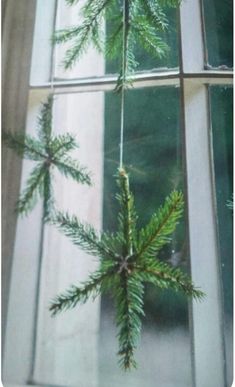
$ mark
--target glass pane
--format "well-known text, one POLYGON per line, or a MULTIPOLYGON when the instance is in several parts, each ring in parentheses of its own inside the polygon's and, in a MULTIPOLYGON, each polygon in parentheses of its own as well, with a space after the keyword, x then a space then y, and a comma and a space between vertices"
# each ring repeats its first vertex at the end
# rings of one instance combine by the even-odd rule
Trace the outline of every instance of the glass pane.
POLYGON ((42 0, 37 2, 36 13, 36 17, 34 31, 33 49, 31 67, 30 82, 32 85, 39 84, 50 81, 51 75, 51 61, 52 51, 51 38, 53 31, 53 26, 54 22, 56 1, 52 0, 49 2, 46 0, 42 0))
MULTIPOLYGON (((130 182, 135 198, 139 227, 145 225, 153 213, 172 189, 183 189, 183 178, 181 144, 181 138, 179 124, 179 88, 157 88, 133 90, 128 91, 126 99, 124 143, 124 162, 130 173, 130 182)), ((124 373, 118 369, 116 354, 117 350, 116 333, 112 300, 103 296, 101 310, 100 363, 99 381, 102 387, 125 385, 129 387, 156 386, 156 379, 159 386, 191 387, 190 339, 189 334, 187 300, 181 295, 170 292, 161 292, 148 285, 145 295, 145 310, 146 316, 143 320, 143 327, 141 343, 136 355, 138 363, 138 370, 124 373)), ((118 166, 119 152, 120 118, 120 102, 115 94, 106 92, 105 107, 105 143, 104 166, 104 229, 115 231, 117 224, 117 204, 114 198, 117 191, 114 176, 118 166)), ((171 243, 161 253, 161 259, 186 269, 188 260, 185 224, 182 220, 174 235, 171 243)))
MULTIPOLYGON (((72 79, 95 76, 101 76, 105 73, 119 73, 121 65, 121 55, 114 60, 108 60, 105 67, 103 56, 92 46, 89 47, 86 53, 84 53, 71 69, 65 70, 62 64, 65 56, 66 50, 72 46, 73 41, 62 44, 56 45, 56 62, 55 77, 62 79, 72 79)), ((136 69, 137 71, 141 70, 174 68, 178 66, 178 44, 177 21, 177 14, 175 9, 169 8, 166 12, 169 24, 169 29, 160 35, 168 45, 169 49, 164 58, 159 59, 150 54, 147 53, 136 43, 134 51, 135 53, 136 59, 139 64, 136 69)), ((79 21, 79 11, 84 2, 79 2, 75 5, 70 7, 66 4, 65 0, 60 0, 58 4, 56 30, 58 30, 77 25, 79 21)), ((117 28, 117 26, 109 23, 106 27, 106 34, 110 34, 112 30, 117 28)))
POLYGON ((217 204, 220 261, 221 265, 224 302, 224 322, 226 353, 226 361, 228 381, 228 386, 232 385, 232 333, 233 293, 233 211, 231 206, 233 188, 233 111, 232 88, 223 86, 214 86, 210 88, 211 102, 213 145, 216 196, 217 204))
MULTIPOLYGON (((86 77, 95 76, 102 76, 104 73, 104 57, 95 50, 93 46, 90 46, 86 52, 80 58, 71 68, 66 70, 64 67, 63 62, 65 58, 66 50, 72 47, 75 41, 71 41, 64 44, 57 44, 55 47, 56 56, 55 54, 55 77, 62 79, 69 79, 86 77)), ((69 27, 78 25, 79 19, 79 14, 82 4, 79 0, 78 4, 69 7, 65 0, 61 0, 58 2, 57 15, 56 31, 62 29, 69 27)))
MULTIPOLYGON (((166 13, 169 24, 168 30, 160 34, 158 33, 167 44, 169 48, 168 54, 166 53, 165 57, 161 59, 157 58, 150 54, 146 53, 137 42, 134 51, 136 61, 138 62, 138 67, 137 65, 136 71, 153 69, 157 70, 163 68, 165 69, 178 67, 178 43, 177 20, 177 13, 175 9, 167 9, 166 13)), ((119 73, 121 66, 121 56, 114 60, 108 60, 106 63, 106 73, 119 73)), ((111 25, 107 25, 107 35, 115 28, 111 25)))
POLYGON ((225 66, 229 67, 233 67, 233 0, 205 0, 203 1, 205 20, 205 27, 207 47, 208 58, 208 62, 210 62, 205 64, 214 67, 225 66))
MULTIPOLYGON (((34 384, 40 386, 82 386, 97 387, 98 341, 100 310, 99 296, 96 300, 88 300, 85 305, 81 305, 54 318, 49 311, 49 306, 56 295, 66 290, 73 284, 79 284, 87 279, 90 273, 97 269, 98 262, 94 257, 90 256, 76 246, 52 224, 45 225, 40 284, 40 301, 38 306, 38 321, 34 331, 37 335, 36 340, 36 359, 34 367, 34 384)), ((56 209, 63 212, 76 215, 82 222, 92 224, 99 231, 102 227, 103 158, 104 98, 104 92, 80 93, 56 95, 54 99, 53 130, 53 136, 61 135, 68 132, 76 136, 76 141, 80 147, 69 152, 69 156, 76 160, 82 166, 92 173, 92 187, 78 183, 69 177, 64 175, 54 166, 52 170, 52 183, 56 209)), ((24 223, 21 223, 21 237, 19 246, 21 250, 17 252, 22 273, 19 277, 20 284, 24 277, 26 292, 26 300, 31 289, 33 271, 31 267, 37 265, 40 247, 37 254, 33 255, 34 249, 40 234, 36 232, 41 219, 40 212, 36 221, 35 212, 33 221, 29 222, 29 217, 23 219, 24 223), (29 229, 35 230, 35 236, 28 242, 29 229)), ((39 113, 40 94, 36 93, 31 96, 29 103, 28 126, 30 135, 37 136, 37 120, 39 113)), ((22 352, 21 343, 22 333, 17 332, 14 336, 20 335, 15 347, 16 356, 9 356, 13 361, 9 363, 9 368, 18 370, 19 364, 14 362, 14 358, 22 352)), ((30 327, 34 306, 27 301, 23 314, 25 320, 29 320, 28 326, 30 327)), ((23 293, 15 286, 17 293, 15 303, 19 305, 23 293)), ((30 352, 28 356, 21 356, 22 361, 27 367, 31 359, 30 352)), ((22 320, 20 308, 14 315, 14 321, 22 320)), ((15 384, 21 385, 22 379, 15 380, 15 384)), ((31 342, 30 336, 28 340, 29 346, 31 342)))

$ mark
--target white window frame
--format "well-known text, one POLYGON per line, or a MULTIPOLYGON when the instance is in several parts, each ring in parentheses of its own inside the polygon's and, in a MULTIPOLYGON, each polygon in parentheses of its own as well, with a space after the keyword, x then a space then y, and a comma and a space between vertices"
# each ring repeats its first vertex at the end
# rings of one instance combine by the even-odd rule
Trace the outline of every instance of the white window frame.
MULTIPOLYGON (((193 381, 195 387, 226 387, 225 353, 223 333, 223 322, 221 301, 222 297, 220 269, 216 223, 214 181, 210 140, 211 127, 208 98, 208 85, 232 85, 233 72, 229 70, 204 70, 205 55, 201 5, 201 0, 184 0, 180 8, 179 18, 180 22, 180 65, 179 70, 141 72, 133 77, 133 87, 181 86, 182 120, 185 145, 186 182, 191 268, 192 280, 201 286, 206 295, 205 301, 199 303, 193 301, 190 307, 191 315, 192 355, 193 381), (212 280, 208 282, 208 272, 212 280)), ((5 111, 13 111, 17 105, 18 109, 13 117, 10 113, 5 118, 5 126, 15 130, 18 126, 24 127, 27 108, 27 98, 39 101, 51 92, 50 67, 47 63, 47 72, 38 75, 38 79, 31 77, 31 82, 29 86, 30 59, 36 1, 20 0, 19 5, 21 14, 32 15, 18 20, 21 29, 20 33, 12 28, 13 15, 18 16, 14 7, 14 0, 10 0, 5 5, 5 20, 4 29, 7 48, 11 39, 15 40, 14 52, 25 62, 14 66, 14 57, 4 53, 6 66, 4 70, 8 80, 7 85, 3 85, 3 90, 15 90, 14 93, 7 92, 4 99, 6 104, 5 111), (25 36, 28 40, 25 50, 25 36), (13 74, 18 74, 15 79, 13 74)), ((53 85, 55 94, 62 94, 113 90, 117 76, 105 76, 66 80, 54 80, 53 85)), ((26 385, 30 364, 23 365, 14 355, 14 343, 10 338, 14 323, 9 316, 6 325, 6 341, 7 353, 12 355, 5 360, 5 370, 18 362, 18 379, 21 385, 26 385)), ((10 180, 3 191, 13 193, 3 218, 10 219, 10 235, 13 240, 16 218, 10 213, 19 189, 19 182, 14 188, 10 180)), ((22 349, 30 355, 33 332, 33 314, 28 324, 28 333, 22 336, 22 349)), ((20 278, 21 269, 10 262, 2 270, 8 281, 14 278, 15 270, 20 278)), ((15 313, 20 312, 25 305, 17 305, 11 297, 5 300, 4 309, 9 311, 14 306, 15 313)), ((6 174, 12 170, 12 164, 18 175, 20 169, 13 155, 9 152, 6 174)), ((8 237, 6 241, 9 257, 12 250, 8 237)), ((35 298, 36 289, 32 281, 32 303, 35 298)), ((32 267, 33 279, 37 276, 37 267, 32 267)), ((4 284, 3 295, 9 293, 8 285, 4 284)), ((37 218, 41 208, 34 215, 33 222, 37 218)), ((22 303, 24 303, 23 294, 27 290, 22 287, 22 303)), ((38 245, 32 253, 37 256, 38 245)))

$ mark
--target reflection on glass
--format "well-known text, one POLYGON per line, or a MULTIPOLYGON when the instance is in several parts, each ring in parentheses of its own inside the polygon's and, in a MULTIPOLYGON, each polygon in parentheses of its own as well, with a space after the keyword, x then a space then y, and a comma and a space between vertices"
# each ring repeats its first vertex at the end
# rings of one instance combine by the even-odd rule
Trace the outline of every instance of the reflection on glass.
POLYGON ((204 0, 203 3, 205 19, 205 27, 207 47, 208 59, 209 64, 213 67, 225 66, 229 67, 233 67, 233 0, 204 0))
POLYGON ((219 241, 219 247, 222 276, 222 281, 224 297, 224 325, 225 335, 226 357, 227 379, 228 387, 232 385, 232 329, 233 297, 233 232, 232 228, 233 214, 230 203, 232 199, 233 181, 233 122, 232 117, 233 111, 232 88, 228 87, 214 86, 210 88, 211 102, 213 145, 216 196, 217 202, 219 241))
MULTIPOLYGON (((124 163, 130 173, 131 188, 135 198, 140 227, 148 221, 152 214, 172 189, 183 189, 181 143, 179 125, 179 90, 175 88, 166 88, 132 90, 127 92, 126 99, 124 145, 124 163)), ((115 335, 114 312, 111 301, 108 297, 102 298, 101 319, 100 358, 100 387, 125 385, 131 387, 174 385, 174 387, 191 387, 190 343, 188 321, 187 301, 183 296, 170 292, 160 292, 148 285, 145 296, 145 309, 146 317, 143 321, 142 339, 136 357, 139 365, 138 370, 126 374, 118 369, 116 356, 117 346, 115 335)), ((118 96, 112 93, 107 93, 105 101, 105 138, 104 171, 104 229, 114 231, 117 226, 117 204, 115 200, 117 189, 114 177, 118 166, 119 154, 120 119, 120 102, 118 96)), ((187 252, 184 222, 183 219, 174 236, 171 244, 167 246, 161 254, 161 259, 186 269, 187 252)))

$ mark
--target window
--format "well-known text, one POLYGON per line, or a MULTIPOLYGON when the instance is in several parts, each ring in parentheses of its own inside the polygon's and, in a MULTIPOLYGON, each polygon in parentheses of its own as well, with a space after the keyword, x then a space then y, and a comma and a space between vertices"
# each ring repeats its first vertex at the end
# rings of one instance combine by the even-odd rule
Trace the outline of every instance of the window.
MULTIPOLYGON (((141 221, 145 222, 173 187, 183 189, 186 201, 184 219, 173 238, 172 243, 162 254, 162 258, 189 270, 195 283, 206 293, 205 301, 188 303, 185 298, 168 293, 158 294, 149 286, 145 297, 146 318, 143 322, 142 340, 137 356, 140 369, 124 376, 117 368, 115 356, 116 349, 112 307, 108 297, 96 300, 52 320, 47 309, 50 299, 69 285, 84 280, 97 263, 72 245, 67 239, 51 226, 45 225, 43 251, 40 255, 41 204, 27 218, 15 220, 12 210, 19 189, 21 168, 21 185, 31 164, 23 162, 22 166, 10 152, 6 153, 5 199, 6 203, 5 248, 3 258, 3 312, 5 321, 3 378, 6 384, 24 385, 28 383, 51 385, 118 386, 135 386, 188 387, 229 387, 232 382, 232 354, 231 343, 232 309, 231 246, 232 212, 226 205, 232 194, 231 171, 232 113, 231 31, 229 27, 232 3, 210 0, 210 12, 206 1, 184 0, 179 11, 170 13, 171 27, 167 37, 172 53, 162 62, 144 59, 134 78, 133 87, 126 94, 124 159, 131 169, 131 180, 141 221)), ((118 158, 120 101, 112 92, 116 80, 117 64, 108 62, 91 49, 71 71, 65 72, 61 65, 65 47, 57 46, 54 50, 48 42, 53 30, 76 22, 77 14, 74 9, 66 6, 64 0, 52 1, 41 0, 36 2, 22 1, 17 11, 12 1, 7 1, 4 10, 4 40, 7 53, 4 61, 8 82, 3 88, 6 92, 3 125, 16 130, 25 125, 29 133, 34 132, 40 103, 53 90, 56 95, 54 107, 54 129, 59 132, 66 130, 76 133, 80 147, 75 156, 93 172, 94 186, 90 189, 56 177, 54 182, 57 203, 60 209, 74 213, 97 228, 115 229, 115 182, 113 178, 118 158)), ((139 49, 138 57, 143 59, 143 53, 139 49)))

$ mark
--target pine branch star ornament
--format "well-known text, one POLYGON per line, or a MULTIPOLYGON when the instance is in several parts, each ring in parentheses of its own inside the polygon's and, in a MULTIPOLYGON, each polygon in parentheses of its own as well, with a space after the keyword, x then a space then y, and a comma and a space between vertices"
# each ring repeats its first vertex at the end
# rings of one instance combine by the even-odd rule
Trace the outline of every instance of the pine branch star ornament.
POLYGON ((27 215, 34 207, 39 197, 43 197, 43 214, 44 220, 48 218, 53 209, 54 203, 54 199, 52 187, 52 172, 53 168, 57 168, 62 174, 73 179, 79 183, 91 185, 91 179, 89 174, 84 167, 80 166, 77 161, 73 159, 69 156, 69 152, 78 147, 74 136, 68 133, 56 136, 52 135, 52 123, 53 95, 50 95, 44 104, 43 102, 38 120, 38 138, 34 138, 27 134, 23 134, 7 132, 3 132, 3 141, 6 145, 17 153, 20 157, 37 162, 26 182, 26 186, 21 194, 17 203, 16 210, 18 214, 27 215))
POLYGON ((116 310, 116 324, 118 331, 119 350, 118 355, 121 368, 128 370, 137 366, 134 356, 134 352, 137 346, 141 331, 141 317, 144 316, 143 306, 144 284, 150 283, 161 289, 170 289, 182 292, 187 296, 200 299, 204 296, 203 292, 194 286, 187 274, 157 259, 157 255, 164 245, 170 242, 170 236, 174 231, 183 211, 183 197, 182 193, 174 191, 167 197, 163 206, 154 214, 146 227, 138 231, 136 225, 137 218, 134 206, 134 197, 130 191, 128 174, 123 168, 118 171, 117 181, 120 193, 116 196, 120 206, 120 211, 118 217, 118 231, 114 234, 103 232, 99 235, 92 226, 81 224, 76 216, 71 217, 61 213, 56 214, 52 221, 66 236, 70 237, 73 243, 88 253, 100 259, 100 268, 89 276, 88 280, 79 286, 73 286, 64 293, 57 296, 50 306, 50 310, 53 315, 74 307, 79 303, 85 303, 89 297, 93 298, 105 292, 110 292, 115 300, 116 310))
MULTIPOLYGON (((182 0, 86 0, 79 13, 79 20, 77 25, 69 27, 56 31, 52 39, 55 44, 72 43, 66 51, 63 63, 65 69, 71 69, 75 64, 91 45, 96 48, 98 52, 103 52, 108 59, 115 59, 119 60, 123 45, 123 35, 126 60, 126 69, 125 73, 121 70, 119 74, 116 90, 120 89, 124 86, 128 86, 131 80, 126 77, 133 73, 138 65, 135 56, 136 49, 140 47, 151 56, 155 58, 163 58, 169 51, 169 47, 165 41, 164 36, 169 27, 169 22, 166 14, 168 8, 177 8, 180 4, 182 0), (110 27, 104 31, 104 22, 106 22, 110 27)), ((80 0, 65 0, 69 6, 75 6, 80 0)), ((119 65, 121 69, 121 63, 119 65)))

